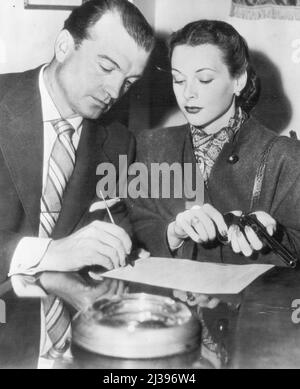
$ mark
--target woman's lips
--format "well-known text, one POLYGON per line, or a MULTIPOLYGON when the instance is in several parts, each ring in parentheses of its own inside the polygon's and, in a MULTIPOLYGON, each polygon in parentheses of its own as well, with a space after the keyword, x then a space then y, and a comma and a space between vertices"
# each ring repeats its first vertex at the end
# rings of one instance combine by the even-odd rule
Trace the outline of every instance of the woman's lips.
POLYGON ((189 114, 197 114, 203 109, 200 107, 192 107, 186 106, 185 109, 189 114))

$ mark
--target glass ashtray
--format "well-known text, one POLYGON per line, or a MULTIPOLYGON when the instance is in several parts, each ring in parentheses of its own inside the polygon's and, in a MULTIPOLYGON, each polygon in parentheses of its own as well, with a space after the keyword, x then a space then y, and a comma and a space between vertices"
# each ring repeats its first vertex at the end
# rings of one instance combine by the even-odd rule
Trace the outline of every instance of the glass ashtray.
POLYGON ((129 294, 107 300, 101 300, 97 302, 86 312, 78 316, 73 325, 73 340, 75 344, 89 351, 103 355, 121 358, 153 358, 172 355, 189 351, 200 346, 200 323, 192 314, 187 306, 170 298, 142 293, 136 294, 129 294))

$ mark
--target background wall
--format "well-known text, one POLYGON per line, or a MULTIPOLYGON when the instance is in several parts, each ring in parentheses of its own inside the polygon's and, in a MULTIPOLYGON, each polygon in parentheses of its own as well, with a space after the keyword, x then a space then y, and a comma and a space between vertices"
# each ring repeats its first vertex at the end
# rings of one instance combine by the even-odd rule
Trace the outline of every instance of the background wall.
POLYGON ((50 60, 53 54, 53 46, 57 32, 62 28, 64 22, 70 11, 24 9, 24 0, 0 0, 0 73, 13 72, 21 71, 35 67, 50 60))
MULTIPOLYGON (((300 21, 267 20, 251 21, 229 17, 232 0, 133 0, 147 17, 162 38, 189 22, 201 18, 210 18, 224 20, 232 23, 247 40, 252 51, 256 68, 262 80, 263 91, 261 99, 255 113, 263 122, 279 133, 286 132, 292 129, 296 131, 300 138, 300 110, 297 105, 300 100, 300 21)), ((0 0, 0 73, 20 71, 35 67, 42 63, 50 60, 53 53, 53 46, 57 32, 61 29, 69 11, 33 10, 24 9, 23 0, 0 0)), ((170 79, 167 75, 157 72, 152 70, 147 72, 145 80, 141 83, 139 88, 135 88, 131 96, 131 107, 130 124, 133 130, 138 131, 147 127, 153 128, 157 126, 182 123, 184 119, 178 111, 170 87, 170 79)), ((154 60, 154 64, 166 64, 166 58, 162 48, 158 48, 154 60)))

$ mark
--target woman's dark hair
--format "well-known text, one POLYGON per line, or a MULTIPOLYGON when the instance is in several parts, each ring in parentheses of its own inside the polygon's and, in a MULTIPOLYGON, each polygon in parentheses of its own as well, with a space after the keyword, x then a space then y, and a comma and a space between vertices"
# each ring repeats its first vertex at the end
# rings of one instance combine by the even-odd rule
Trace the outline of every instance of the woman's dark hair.
POLYGON ((143 48, 146 52, 150 52, 154 46, 154 33, 151 27, 145 18, 135 5, 126 0, 88 0, 82 5, 74 9, 64 24, 64 29, 68 30, 74 39, 77 47, 79 46, 83 40, 89 38, 89 29, 93 26, 100 20, 102 16, 109 12, 116 12, 119 14, 125 29, 138 45, 143 48))
POLYGON ((188 24, 184 27, 171 35, 169 42, 169 55, 171 59, 175 47, 181 45, 197 46, 207 44, 215 45, 220 49, 223 54, 224 61, 228 68, 230 74, 234 79, 247 71, 247 84, 236 101, 238 105, 242 107, 248 114, 256 104, 259 98, 260 86, 259 79, 251 65, 248 46, 244 38, 229 24, 225 22, 212 20, 200 20, 188 24))

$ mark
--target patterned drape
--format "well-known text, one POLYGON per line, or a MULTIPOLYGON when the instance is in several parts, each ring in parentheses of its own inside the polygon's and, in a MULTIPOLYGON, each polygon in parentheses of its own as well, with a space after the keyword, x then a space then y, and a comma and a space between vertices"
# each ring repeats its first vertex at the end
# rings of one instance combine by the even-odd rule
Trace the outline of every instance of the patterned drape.
POLYGON ((232 0, 231 16, 243 18, 248 19, 262 19, 266 18, 279 19, 296 20, 300 20, 300 0, 232 0))

